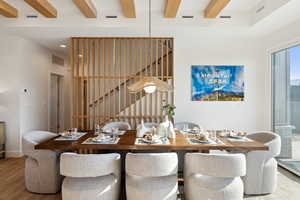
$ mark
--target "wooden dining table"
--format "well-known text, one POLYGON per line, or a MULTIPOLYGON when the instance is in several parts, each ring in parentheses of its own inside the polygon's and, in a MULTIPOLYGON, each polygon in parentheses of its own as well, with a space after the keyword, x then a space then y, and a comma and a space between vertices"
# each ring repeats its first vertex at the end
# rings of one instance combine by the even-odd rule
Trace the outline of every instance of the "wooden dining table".
POLYGON ((208 152, 211 150, 241 151, 254 151, 259 150, 263 151, 268 150, 268 146, 258 142, 254 141, 232 141, 225 137, 217 137, 224 144, 190 144, 187 140, 187 138, 195 136, 191 135, 187 135, 177 132, 175 139, 169 139, 170 144, 135 144, 136 136, 136 130, 128 130, 125 134, 120 136, 120 141, 116 144, 83 144, 83 142, 92 137, 97 137, 93 132, 89 132, 77 140, 75 141, 60 141, 56 140, 55 141, 56 137, 48 140, 36 145, 35 149, 51 150, 66 151, 72 151, 83 154, 93 153, 99 151, 99 150, 103 151, 107 150, 112 151, 134 151, 136 150, 141 151, 145 150, 166 151, 197 151, 208 152))

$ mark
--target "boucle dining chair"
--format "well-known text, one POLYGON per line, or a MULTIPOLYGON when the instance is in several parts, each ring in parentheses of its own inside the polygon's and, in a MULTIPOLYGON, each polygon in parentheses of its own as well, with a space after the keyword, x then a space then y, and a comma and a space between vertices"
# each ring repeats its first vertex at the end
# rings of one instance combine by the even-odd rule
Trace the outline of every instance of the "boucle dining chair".
POLYGON ((62 178, 59 172, 59 158, 60 154, 57 152, 49 150, 35 150, 34 146, 44 141, 51 139, 57 135, 53 133, 44 131, 32 131, 22 137, 22 146, 23 154, 27 157, 25 163, 25 185, 27 190, 34 193, 49 194, 56 193, 60 190, 61 186, 62 178))
POLYGON ((120 193, 121 171, 121 166, 120 155, 115 153, 109 154, 86 154, 66 153, 61 154, 61 160, 60 169, 62 175, 66 176, 63 182, 62 189, 62 199, 65 200, 118 200, 120 193))
POLYGON ((199 128, 201 127, 197 124, 190 122, 179 122, 175 123, 174 127, 179 130, 184 130, 186 128, 191 129, 195 128, 199 128))
MULTIPOLYGON (((150 122, 146 122, 145 124, 144 122, 144 126, 147 128, 157 127, 155 128, 157 128, 159 124, 158 123, 150 122)), ((141 125, 140 123, 137 127, 138 130, 138 127, 142 126, 141 125)))
POLYGON ((126 190, 127 200, 135 200, 139 199, 148 200, 177 200, 177 191, 178 187, 177 180, 177 169, 178 161, 176 153, 140 153, 134 154, 129 152, 126 157, 126 190))
POLYGON ((130 124, 126 122, 111 122, 107 124, 103 127, 104 131, 105 129, 118 128, 121 130, 130 130, 131 128, 130 124))
POLYGON ((184 192, 186 200, 243 200, 243 183, 240 177, 245 175, 246 171, 246 162, 244 154, 213 154, 191 153, 187 153, 185 156, 184 181, 184 192))
POLYGON ((277 162, 274 157, 280 154, 281 144, 281 139, 279 135, 272 132, 263 131, 261 132, 256 132, 247 136, 247 137, 251 139, 262 143, 269 147, 269 151, 251 151, 246 153, 247 171, 246 175, 243 179, 245 187, 245 194, 253 194, 253 195, 273 193, 276 189, 277 185, 277 162))

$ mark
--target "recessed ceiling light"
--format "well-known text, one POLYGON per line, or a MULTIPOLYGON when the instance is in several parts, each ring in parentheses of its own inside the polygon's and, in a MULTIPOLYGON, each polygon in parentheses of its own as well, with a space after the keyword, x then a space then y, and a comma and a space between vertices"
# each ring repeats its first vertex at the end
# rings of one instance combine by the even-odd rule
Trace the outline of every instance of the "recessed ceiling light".
POLYGON ((118 18, 118 16, 111 15, 109 16, 104 16, 107 18, 118 18))
POLYGON ((81 54, 79 54, 78 57, 81 58, 84 56, 81 54))
POLYGON ((194 16, 191 16, 186 15, 182 16, 182 18, 194 18, 194 16))
POLYGON ((66 48, 68 46, 64 44, 61 44, 60 47, 62 48, 66 48))

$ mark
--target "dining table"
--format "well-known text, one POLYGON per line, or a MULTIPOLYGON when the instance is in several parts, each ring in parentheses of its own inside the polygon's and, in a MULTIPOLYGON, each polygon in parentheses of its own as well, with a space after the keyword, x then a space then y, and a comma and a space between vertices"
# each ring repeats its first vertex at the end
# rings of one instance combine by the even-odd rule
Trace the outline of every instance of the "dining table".
MULTIPOLYGON (((190 138, 195 138, 196 135, 184 134, 180 131, 176 130, 176 138, 168 138, 168 143, 164 144, 137 144, 136 130, 128 130, 123 134, 118 137, 116 144, 109 144, 87 143, 90 139, 97 137, 94 131, 88 131, 81 137, 75 140, 59 140, 59 134, 58 136, 45 141, 39 144, 35 145, 35 149, 40 150, 50 150, 64 152, 73 152, 81 154, 110 153, 117 152, 122 154, 122 166, 121 193, 120 200, 126 200, 125 175, 125 156, 127 152, 164 152, 197 152, 208 153, 212 150, 233 151, 241 151, 245 152, 252 151, 264 151, 268 150, 268 146, 256 141, 251 140, 245 141, 232 140, 227 137, 216 136, 214 139, 220 142, 217 144, 191 144, 189 141, 190 138)), ((178 177, 178 183, 183 185, 184 181, 182 177, 178 177)))
POLYGON ((110 152, 115 151, 147 151, 151 150, 156 151, 198 151, 207 153, 211 150, 239 151, 255 151, 259 150, 264 151, 268 150, 268 146, 256 141, 233 141, 226 137, 217 136, 217 138, 222 144, 192 144, 188 142, 188 138, 193 138, 193 135, 186 135, 181 133, 177 130, 176 138, 169 138, 169 144, 157 144, 141 145, 135 143, 136 139, 136 130, 127 130, 124 134, 119 136, 120 138, 116 144, 86 144, 83 142, 90 138, 96 137, 93 131, 89 131, 83 136, 76 140, 56 140, 57 137, 50 139, 39 144, 35 145, 35 149, 46 150, 69 151, 78 152, 76 153, 85 154, 94 153, 98 151, 102 151, 109 150, 110 152))

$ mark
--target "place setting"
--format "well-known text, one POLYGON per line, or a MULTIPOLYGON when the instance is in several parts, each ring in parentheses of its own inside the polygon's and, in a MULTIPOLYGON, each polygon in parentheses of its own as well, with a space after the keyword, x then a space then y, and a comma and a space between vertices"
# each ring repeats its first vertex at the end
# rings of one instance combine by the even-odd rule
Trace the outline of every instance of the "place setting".
POLYGON ((184 126, 182 130, 177 130, 178 132, 184 135, 196 135, 200 133, 204 132, 204 130, 198 127, 190 128, 187 127, 189 126, 184 126))
POLYGON ((217 137, 216 131, 208 131, 204 132, 204 131, 202 132, 196 132, 194 136, 192 137, 187 137, 186 140, 187 140, 189 144, 202 144, 219 145, 223 145, 224 143, 219 139, 217 137))
POLYGON ((82 144, 116 144, 119 142, 120 138, 119 136, 124 135, 126 131, 122 130, 117 127, 113 127, 111 128, 105 127, 101 128, 100 125, 97 125, 96 124, 94 133, 95 137, 91 137, 85 140, 82 144))
POLYGON ((167 137, 163 137, 156 135, 150 134, 152 133, 148 133, 146 134, 141 138, 136 138, 135 143, 135 145, 166 145, 170 144, 169 139, 167 137))
POLYGON ((247 137, 247 132, 231 130, 224 129, 223 131, 220 131, 219 136, 225 138, 229 141, 234 142, 253 142, 253 140, 251 140, 251 139, 247 137))
POLYGON ((117 144, 119 142, 120 138, 118 136, 114 135, 104 134, 102 133, 96 136, 97 137, 92 137, 85 140, 82 144, 117 144))
POLYGON ((83 136, 87 134, 87 132, 78 132, 78 129, 76 128, 72 128, 72 129, 59 133, 60 136, 56 138, 55 137, 55 141, 75 141, 79 139, 83 136))

